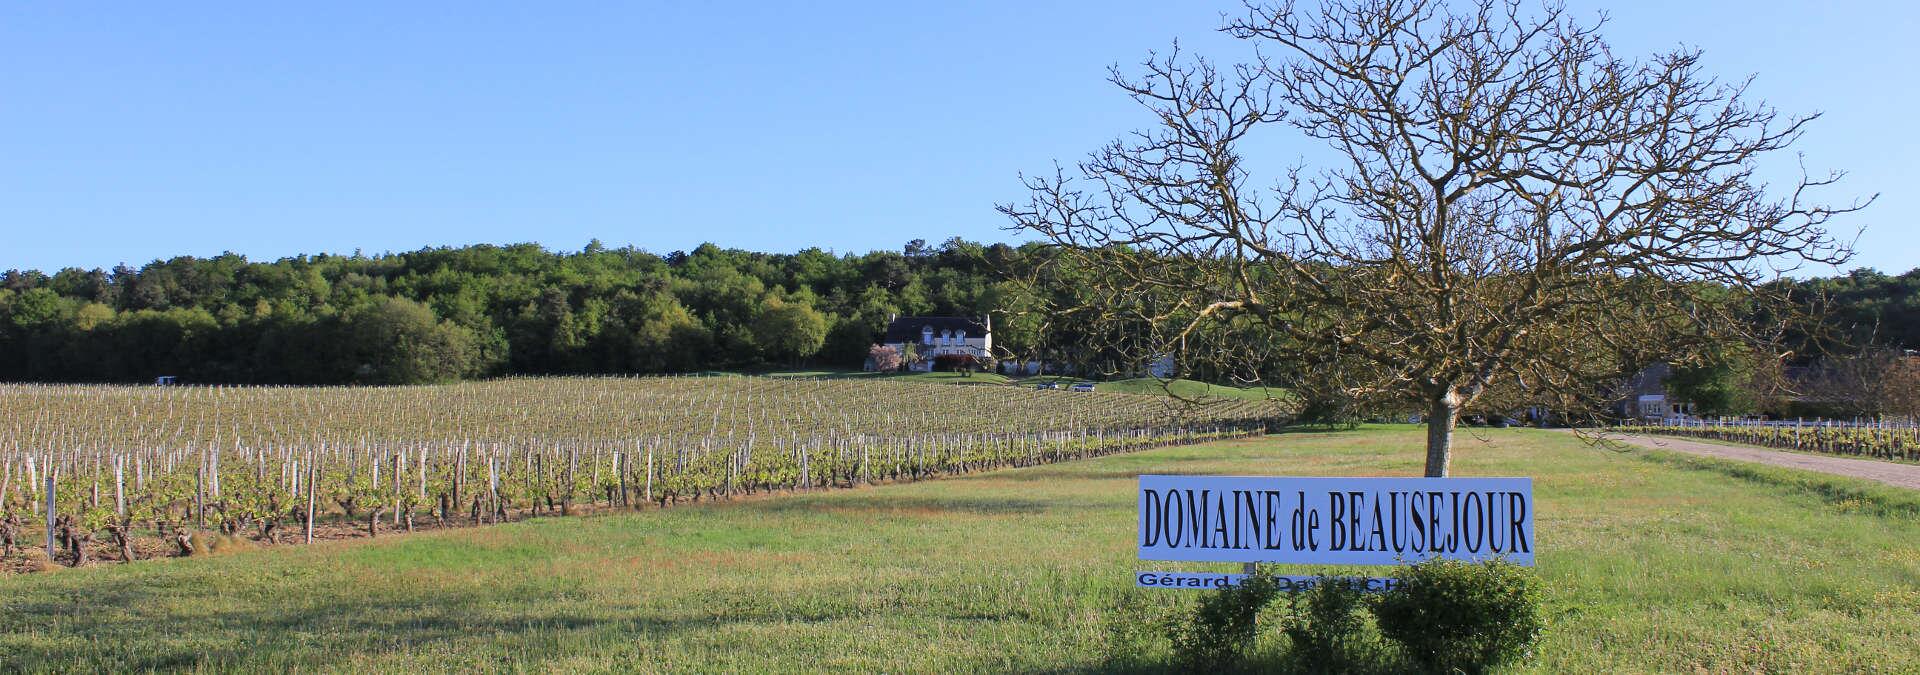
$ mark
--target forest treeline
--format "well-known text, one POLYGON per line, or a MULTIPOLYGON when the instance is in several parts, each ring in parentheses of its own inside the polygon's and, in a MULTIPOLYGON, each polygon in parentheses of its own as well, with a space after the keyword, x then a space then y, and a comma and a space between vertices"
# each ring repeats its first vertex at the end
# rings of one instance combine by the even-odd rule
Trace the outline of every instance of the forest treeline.
POLYGON ((35 381, 149 381, 157 375, 177 375, 182 381, 272 384, 411 383, 514 374, 649 373, 770 367, 803 363, 857 368, 893 314, 977 315, 1004 306, 1006 287, 991 266, 1012 264, 1023 252, 1007 245, 984 246, 955 239, 934 247, 916 240, 900 250, 836 255, 814 248, 791 254, 765 254, 706 245, 662 256, 633 248, 604 248, 597 241, 576 252, 551 252, 533 244, 436 248, 386 255, 311 255, 258 263, 232 253, 209 258, 181 257, 111 270, 9 271, 0 277, 0 379, 35 381))
MULTIPOLYGON (((1099 357, 1074 351, 1075 328, 1055 317, 1021 320, 1022 311, 1047 305, 1041 294, 1073 294, 1075 283, 1065 274, 1029 274, 1047 255, 1038 245, 981 244, 955 239, 934 246, 915 240, 900 250, 838 255, 817 249, 775 255, 706 245, 664 255, 591 243, 577 252, 552 252, 533 244, 436 248, 385 255, 311 255, 259 263, 231 253, 209 258, 177 257, 134 268, 0 272, 0 381, 137 382, 171 374, 185 381, 266 384, 410 383, 517 374, 657 373, 792 366, 858 367, 892 315, 995 315, 996 352, 1071 362, 1099 357)), ((1859 269, 1847 275, 1793 282, 1797 296, 1818 300, 1842 336, 1894 345, 1920 346, 1920 269, 1896 276, 1859 269)))

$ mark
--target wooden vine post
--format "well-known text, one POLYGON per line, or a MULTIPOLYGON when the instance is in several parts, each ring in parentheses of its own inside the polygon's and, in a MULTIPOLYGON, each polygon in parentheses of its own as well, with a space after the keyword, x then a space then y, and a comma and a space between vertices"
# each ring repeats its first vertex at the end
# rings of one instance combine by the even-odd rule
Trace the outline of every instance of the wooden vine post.
POLYGON ((316 457, 313 453, 309 453, 307 472, 307 482, 306 514, 304 532, 304 543, 312 544, 316 512, 317 479, 318 477, 316 457))
POLYGON ((49 561, 53 559, 55 553, 56 485, 55 469, 50 461, 46 473, 46 550, 49 561))

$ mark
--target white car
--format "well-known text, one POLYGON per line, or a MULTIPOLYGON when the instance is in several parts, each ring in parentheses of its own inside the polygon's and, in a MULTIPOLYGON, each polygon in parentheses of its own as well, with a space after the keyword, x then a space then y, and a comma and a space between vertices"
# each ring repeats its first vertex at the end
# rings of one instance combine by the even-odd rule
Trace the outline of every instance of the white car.
POLYGON ((1073 384, 1070 388, 1070 390, 1076 392, 1091 392, 1095 391, 1095 384, 1091 382, 1081 382, 1073 384))

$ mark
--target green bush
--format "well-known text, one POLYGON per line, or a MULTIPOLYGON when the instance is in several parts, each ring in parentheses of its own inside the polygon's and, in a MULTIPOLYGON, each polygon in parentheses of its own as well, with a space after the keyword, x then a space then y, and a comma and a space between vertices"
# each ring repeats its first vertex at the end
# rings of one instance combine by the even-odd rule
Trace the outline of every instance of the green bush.
POLYGON ((1479 563, 1433 559, 1401 569, 1401 584, 1380 597, 1374 610, 1382 634, 1403 646, 1408 657, 1424 667, 1441 672, 1478 672, 1526 656, 1542 629, 1539 584, 1527 569, 1502 560, 1479 563))
POLYGON ((1103 629, 1107 662, 1105 669, 1110 671, 1137 670, 1149 667, 1152 657, 1169 633, 1169 627, 1184 619, 1184 607, 1169 601, 1174 599, 1159 591, 1137 592, 1133 588, 1122 594, 1105 615, 1103 629))
POLYGON ((1292 612, 1283 629, 1292 642, 1292 653, 1301 666, 1309 670, 1322 670, 1348 663, 1360 644, 1367 620, 1367 599, 1359 588, 1338 578, 1325 578, 1321 583, 1308 590, 1293 593, 1290 598, 1292 612))
POLYGON ((1302 394, 1299 408, 1294 419, 1295 423, 1332 429, 1336 428, 1355 429, 1361 424, 1363 416, 1356 402, 1349 397, 1341 395, 1326 395, 1302 394))
POLYGON ((1204 595, 1195 607, 1189 621, 1170 623, 1169 635, 1178 665, 1185 671, 1216 671, 1235 667, 1245 659, 1256 637, 1257 618, 1263 608, 1271 602, 1279 591, 1277 581, 1265 572, 1247 576, 1238 586, 1224 588, 1204 595))

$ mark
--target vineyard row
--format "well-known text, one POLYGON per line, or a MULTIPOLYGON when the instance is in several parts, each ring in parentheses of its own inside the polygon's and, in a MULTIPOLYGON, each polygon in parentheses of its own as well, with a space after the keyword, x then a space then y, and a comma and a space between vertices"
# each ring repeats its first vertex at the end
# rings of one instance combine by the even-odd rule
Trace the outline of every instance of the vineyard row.
POLYGON ((1687 437, 1731 442, 1807 452, 1896 461, 1920 461, 1920 428, 1905 425, 1880 427, 1868 426, 1809 424, 1789 426, 1722 425, 1708 424, 1679 426, 1663 425, 1620 427, 1621 432, 1687 437))
POLYGON ((1202 411, 1172 407, 1154 397, 974 389, 970 387, 724 378, 559 379, 366 390, 265 388, 173 390, 121 387, 0 387, 0 408, 15 425, 0 429, 0 541, 6 560, 51 540, 51 560, 79 566, 93 559, 195 554, 210 533, 278 544, 344 534, 488 523, 591 509, 656 507, 766 492, 826 489, 1038 464, 1261 433, 1276 419, 1272 409, 1238 403, 1202 411))

